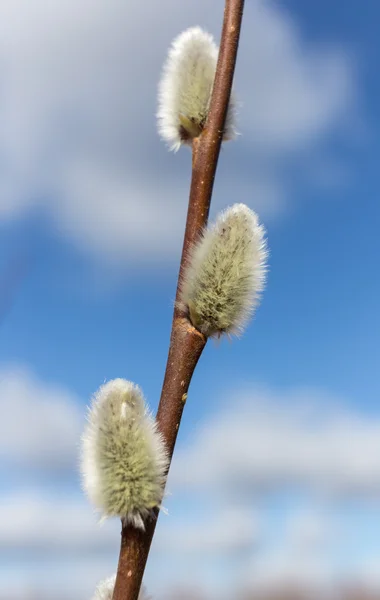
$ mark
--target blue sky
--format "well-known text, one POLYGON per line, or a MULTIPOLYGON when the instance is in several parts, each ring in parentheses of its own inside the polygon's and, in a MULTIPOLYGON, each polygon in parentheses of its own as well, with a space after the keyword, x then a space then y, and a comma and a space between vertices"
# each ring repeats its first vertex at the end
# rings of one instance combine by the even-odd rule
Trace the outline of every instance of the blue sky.
MULTIPOLYGON (((380 421, 378 367, 379 242, 378 164, 379 88, 377 73, 379 7, 374 1, 343 3, 247 0, 235 85, 241 103, 238 141, 223 146, 214 193, 212 215, 232 202, 244 202, 257 211, 267 230, 270 252, 268 284, 257 314, 241 340, 210 342, 198 366, 189 395, 169 484, 168 515, 161 517, 146 580, 154 597, 176 585, 189 585, 189 563, 200 573, 200 586, 212 593, 242 585, 254 587, 301 571, 316 586, 349 574, 374 584, 380 556, 380 421)), ((156 409, 164 372, 190 176, 190 155, 186 148, 173 156, 158 139, 155 121, 157 80, 172 37, 198 23, 219 37, 222 3, 164 0, 165 21, 158 29, 159 6, 128 0, 51 2, 48 9, 42 0, 17 0, 0 6, 0 194, 0 505, 0 550, 5 564, 0 570, 0 597, 90 598, 98 580, 115 571, 118 546, 118 522, 100 528, 80 490, 77 469, 78 444, 88 399, 104 380, 121 376, 140 383, 152 408, 156 409)))

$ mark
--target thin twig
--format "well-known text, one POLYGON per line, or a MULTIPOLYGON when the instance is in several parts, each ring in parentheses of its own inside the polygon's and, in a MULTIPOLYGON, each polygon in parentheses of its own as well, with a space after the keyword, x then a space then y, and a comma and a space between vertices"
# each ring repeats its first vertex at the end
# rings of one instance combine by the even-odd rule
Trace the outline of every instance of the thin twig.
MULTIPOLYGON (((226 0, 222 33, 218 60, 209 113, 203 134, 193 143, 193 156, 192 175, 187 218, 178 282, 176 300, 179 299, 181 276, 186 265, 189 250, 207 223, 214 182, 233 80, 244 4, 244 0, 226 0)), ((206 338, 191 325, 187 315, 182 313, 176 302, 173 320, 168 358, 157 418, 159 428, 164 437, 170 457, 172 456, 189 387, 194 370, 206 344, 206 338)), ((122 527, 121 538, 121 547, 113 600, 137 600, 158 516, 158 509, 154 518, 147 523, 145 533, 127 524, 122 527)))

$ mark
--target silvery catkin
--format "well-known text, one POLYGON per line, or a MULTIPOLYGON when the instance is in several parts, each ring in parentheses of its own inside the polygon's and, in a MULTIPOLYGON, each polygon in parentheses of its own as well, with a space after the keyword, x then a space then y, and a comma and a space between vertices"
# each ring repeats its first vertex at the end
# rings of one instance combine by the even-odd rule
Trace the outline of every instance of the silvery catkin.
POLYGON ((148 411, 140 388, 131 382, 121 379, 115 379, 100 387, 93 399, 88 415, 88 422, 82 438, 82 459, 81 464, 84 488, 93 504, 105 517, 118 516, 137 527, 144 528, 144 521, 152 512, 153 508, 160 505, 164 489, 168 458, 162 437, 158 431, 155 421, 148 411))
POLYGON ((244 204, 235 204, 219 214, 215 223, 207 227, 199 240, 191 250, 187 267, 184 272, 181 283, 180 308, 187 311, 192 324, 206 336, 219 336, 224 333, 231 334, 241 332, 255 309, 265 282, 267 250, 264 228, 259 224, 257 215, 244 204))
MULTIPOLYGON (((218 53, 218 49, 211 35, 199 27, 192 27, 183 32, 174 39, 164 66, 162 77, 159 85, 158 104, 158 129, 161 136, 169 145, 171 149, 177 151, 182 144, 191 144, 193 139, 199 136, 203 129, 207 118, 215 76, 218 53)), ((232 91, 226 120, 223 139, 227 141, 236 137, 235 123, 236 117, 236 102, 232 91)))

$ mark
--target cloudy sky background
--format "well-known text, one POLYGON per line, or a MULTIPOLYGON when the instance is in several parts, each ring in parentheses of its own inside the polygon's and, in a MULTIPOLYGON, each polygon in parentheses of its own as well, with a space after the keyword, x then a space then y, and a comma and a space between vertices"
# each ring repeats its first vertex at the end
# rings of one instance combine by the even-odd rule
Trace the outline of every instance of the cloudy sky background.
MULTIPOLYGON (((240 341, 209 343, 193 380, 168 487, 168 516, 161 515, 146 575, 148 589, 156 598, 177 586, 192 586, 219 598, 235 596, 237 588, 262 586, 296 576, 315 586, 328 586, 347 576, 380 587, 380 518, 379 293, 378 260, 380 248, 377 165, 379 160, 378 7, 375 0, 322 2, 247 0, 235 84, 241 104, 238 141, 223 146, 211 213, 238 200, 257 210, 267 229, 271 253, 268 286, 254 322, 240 341)), ((224 3, 216 0, 163 0, 159 3, 130 0, 8 0, 0 6, 0 598, 66 600, 90 598, 98 581, 116 570, 120 524, 111 521, 100 528, 78 484, 78 444, 89 397, 106 378, 123 377, 140 383, 153 409, 157 406, 164 370, 187 201, 191 161, 187 149, 171 155, 157 137, 155 119, 157 83, 169 43, 182 29, 199 24, 219 38, 224 3)))

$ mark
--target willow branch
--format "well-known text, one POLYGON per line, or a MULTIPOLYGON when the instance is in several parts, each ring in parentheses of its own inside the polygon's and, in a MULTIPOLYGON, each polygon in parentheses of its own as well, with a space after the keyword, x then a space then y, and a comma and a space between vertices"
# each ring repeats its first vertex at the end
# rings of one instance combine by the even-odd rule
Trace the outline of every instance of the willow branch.
MULTIPOLYGON (((179 299, 181 276, 187 263, 189 250, 207 223, 213 188, 233 80, 244 4, 244 0, 226 0, 220 47, 208 118, 201 136, 193 142, 192 176, 187 217, 177 290, 176 300, 179 299)), ((173 319, 168 359, 157 417, 158 426, 165 440, 170 457, 172 456, 189 387, 194 370, 206 344, 206 338, 191 325, 187 315, 182 313, 176 302, 173 319)), ((121 547, 113 600, 137 600, 158 516, 158 509, 154 518, 147 523, 145 533, 129 525, 123 525, 121 535, 121 547)))

